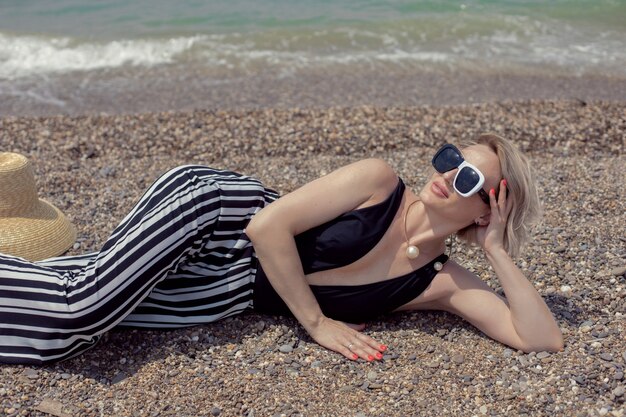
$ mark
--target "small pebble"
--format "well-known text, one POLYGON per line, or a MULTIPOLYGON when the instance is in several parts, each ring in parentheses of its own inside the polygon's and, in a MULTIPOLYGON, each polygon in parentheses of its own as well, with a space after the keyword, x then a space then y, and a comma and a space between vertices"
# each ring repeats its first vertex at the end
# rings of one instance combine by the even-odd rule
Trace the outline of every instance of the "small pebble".
POLYGON ((616 267, 611 270, 611 274, 615 276, 621 276, 626 274, 626 265, 622 266, 616 267))
POLYGON ((283 353, 289 353, 293 351, 293 347, 290 345, 286 344, 279 346, 279 351, 283 353))
POLYGON ((540 351, 542 352, 537 353, 536 357, 539 359, 542 359, 550 357, 550 353, 545 351, 540 351))
POLYGON ((123 372, 118 372, 111 381, 111 384, 114 385, 119 383, 125 380, 128 376, 123 372))
POLYGON ((451 357, 452 361, 458 364, 460 364, 464 363, 465 359, 466 358, 462 355, 460 354, 456 354, 451 357))
POLYGON ((31 379, 36 379, 39 377, 39 373, 37 370, 30 368, 26 368, 23 372, 22 374, 28 378, 31 379))

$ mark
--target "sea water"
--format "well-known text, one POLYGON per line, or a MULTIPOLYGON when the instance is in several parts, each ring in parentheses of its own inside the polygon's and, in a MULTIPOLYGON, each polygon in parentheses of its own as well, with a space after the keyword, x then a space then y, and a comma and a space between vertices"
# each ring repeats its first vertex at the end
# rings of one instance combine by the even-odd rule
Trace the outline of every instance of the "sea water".
POLYGON ((204 85, 222 85, 256 77, 283 79, 313 72, 330 77, 364 70, 381 73, 433 71, 486 71, 549 75, 626 77, 626 0, 476 0, 472 1, 374 0, 213 0, 0 0, 0 99, 25 99, 63 108, 64 104, 78 98, 77 89, 88 89, 91 94, 102 94, 112 88, 127 91, 146 88, 146 79, 153 79, 152 88, 162 81, 186 83, 201 79, 204 85))

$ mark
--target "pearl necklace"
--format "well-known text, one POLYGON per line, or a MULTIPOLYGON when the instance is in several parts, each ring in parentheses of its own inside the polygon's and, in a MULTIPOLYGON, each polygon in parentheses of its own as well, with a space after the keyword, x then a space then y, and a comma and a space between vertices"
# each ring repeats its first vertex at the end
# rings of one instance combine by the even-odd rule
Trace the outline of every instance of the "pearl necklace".
POLYGON ((406 252, 406 256, 410 259, 414 259, 418 257, 420 252, 417 246, 411 245, 407 233, 407 219, 408 213, 412 205, 420 201, 419 199, 410 204, 407 208, 404 217, 404 234, 407 245, 406 252))
MULTIPOLYGON (((406 255, 409 259, 414 259, 418 257, 420 252, 418 247, 414 245, 411 245, 408 237, 406 224, 407 220, 408 213, 412 205, 419 201, 419 199, 410 204, 407 208, 404 217, 404 231, 405 239, 407 244, 406 255)), ((440 272, 443 268, 443 264, 438 261, 433 264, 434 271, 440 272)), ((450 248, 450 257, 452 253, 452 242, 450 248)))

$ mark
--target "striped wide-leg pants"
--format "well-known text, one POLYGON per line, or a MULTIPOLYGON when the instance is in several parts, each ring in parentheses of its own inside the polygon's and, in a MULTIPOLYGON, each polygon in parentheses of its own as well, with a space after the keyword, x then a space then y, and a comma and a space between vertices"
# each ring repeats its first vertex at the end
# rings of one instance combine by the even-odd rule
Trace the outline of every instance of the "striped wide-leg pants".
POLYGON ((256 260, 253 249, 244 229, 252 216, 278 196, 255 179, 231 172, 215 170, 204 166, 190 165, 176 168, 161 176, 146 192, 109 238, 99 252, 76 256, 59 257, 37 262, 0 254, 0 363, 42 364, 72 357, 94 345, 103 333, 118 325, 155 328, 172 328, 212 322, 238 313, 251 307, 256 260))

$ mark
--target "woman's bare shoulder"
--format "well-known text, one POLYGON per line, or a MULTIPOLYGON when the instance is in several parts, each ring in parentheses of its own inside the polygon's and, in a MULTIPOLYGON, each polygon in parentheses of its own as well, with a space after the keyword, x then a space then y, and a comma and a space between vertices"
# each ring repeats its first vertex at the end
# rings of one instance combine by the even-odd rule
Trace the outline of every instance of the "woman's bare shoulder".
POLYGON ((365 172, 367 177, 363 179, 368 181, 374 192, 372 199, 385 198, 395 189, 398 184, 398 176, 392 166, 385 160, 378 158, 367 158, 352 164, 357 172, 365 172))
POLYGON ((248 226, 248 235, 251 239, 259 229, 268 229, 279 224, 285 225, 288 230, 295 235, 323 223, 355 208, 386 198, 397 184, 398 179, 394 171, 384 160, 369 158, 341 167, 326 175, 308 183, 281 198, 268 206, 255 216, 248 226))

